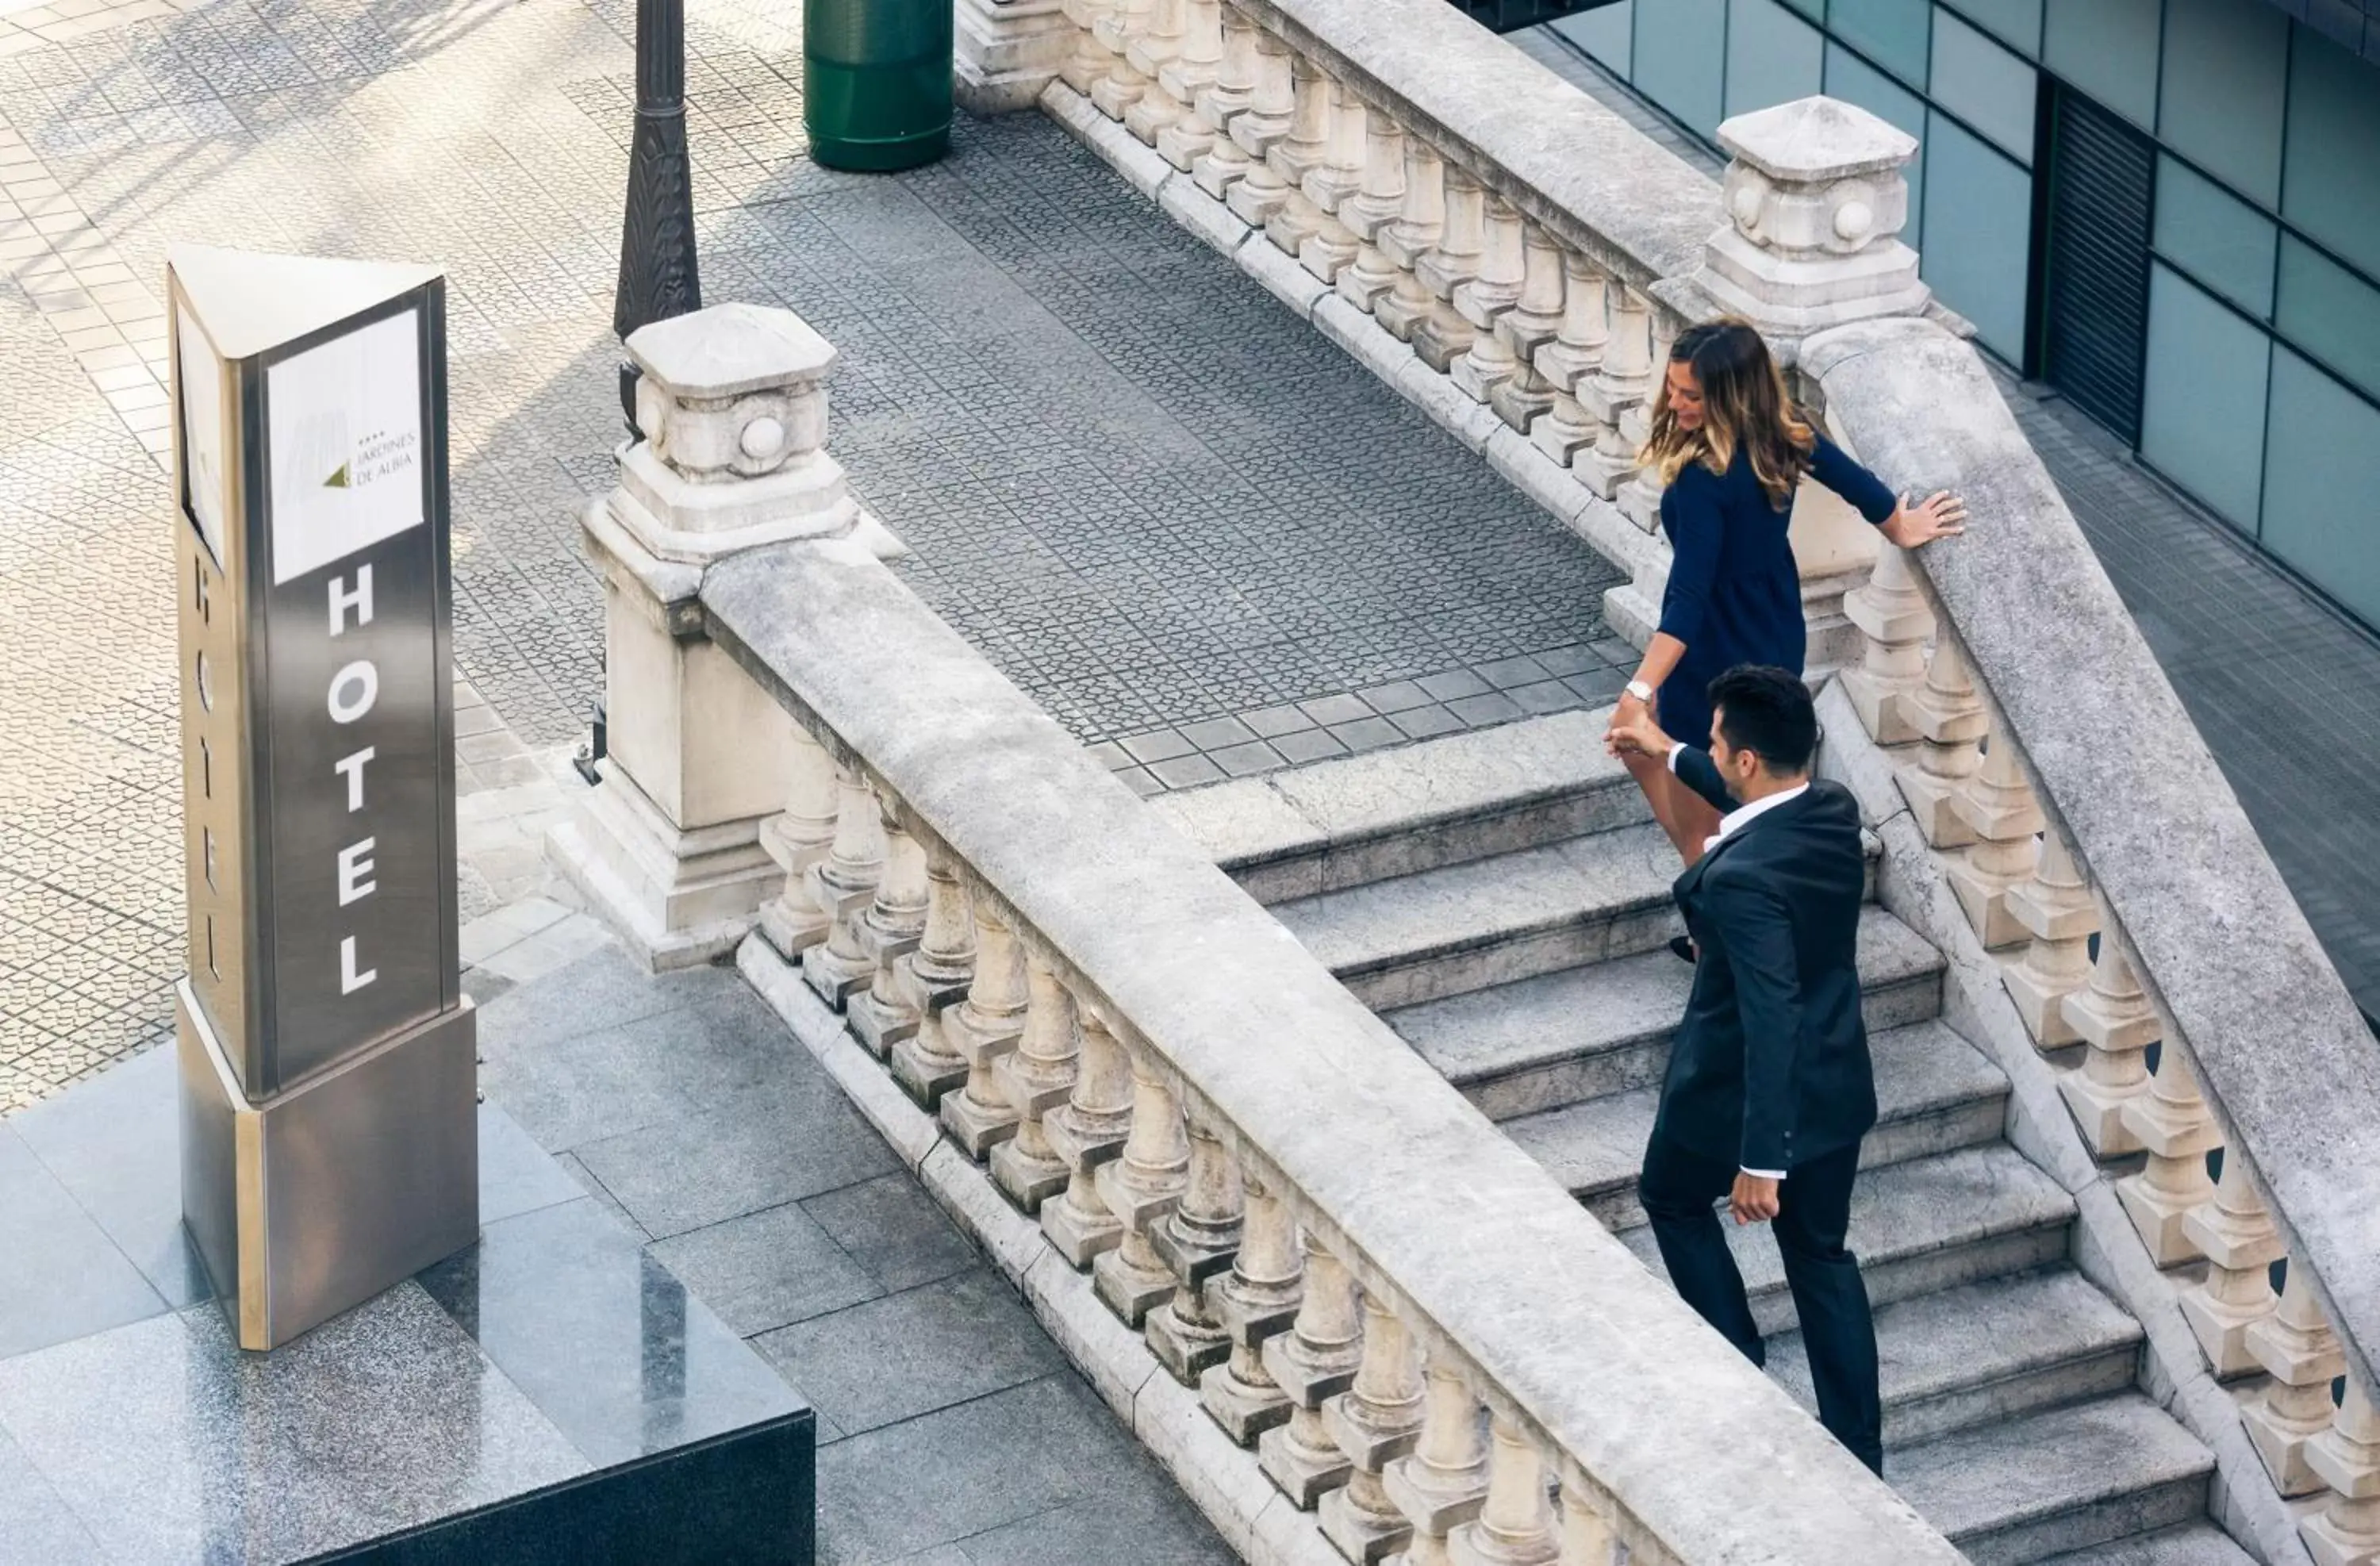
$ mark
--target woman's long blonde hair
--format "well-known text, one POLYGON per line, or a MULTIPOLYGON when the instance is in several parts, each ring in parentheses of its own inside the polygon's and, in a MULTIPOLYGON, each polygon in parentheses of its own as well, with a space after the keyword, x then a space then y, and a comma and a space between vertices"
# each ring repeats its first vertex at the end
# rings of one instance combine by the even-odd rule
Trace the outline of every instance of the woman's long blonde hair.
POLYGON ((1685 328, 1670 348, 1670 362, 1689 364, 1703 392, 1704 419, 1699 430, 1681 430, 1670 404, 1666 373, 1653 405, 1648 436, 1638 456, 1640 465, 1657 469, 1666 487, 1688 463, 1697 461, 1713 472, 1724 476, 1739 450, 1745 452, 1754 474, 1777 510, 1786 509, 1800 477, 1808 469, 1816 437, 1792 407, 1780 371, 1757 330, 1742 318, 1727 317, 1685 328))

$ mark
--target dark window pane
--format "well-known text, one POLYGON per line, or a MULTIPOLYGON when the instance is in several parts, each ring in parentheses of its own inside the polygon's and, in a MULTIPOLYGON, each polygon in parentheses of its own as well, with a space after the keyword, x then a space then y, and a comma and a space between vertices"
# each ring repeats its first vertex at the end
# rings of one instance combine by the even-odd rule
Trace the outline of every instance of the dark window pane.
POLYGON ((2265 545, 2367 622, 2380 625, 2380 512, 2372 503, 2380 491, 2380 410, 2282 346, 2275 346, 2263 533, 2265 545))
POLYGON ((2277 227, 2271 220, 2167 154, 2158 161, 2154 245, 2162 255, 2259 318, 2271 313, 2277 227))
POLYGON ((2302 26, 2295 28, 2282 212, 2293 225, 2367 273, 2380 276, 2380 67, 2360 60, 2302 26))
POLYGON ((2268 374, 2269 339, 2264 330, 2238 316, 2161 264, 2153 269, 2141 452, 2143 456, 2220 515, 2252 536, 2255 530, 2262 478, 2263 433, 2268 374))
POLYGON ((1632 24, 1635 0, 1621 0, 1555 21, 1551 26, 1586 51, 1589 55, 1625 80, 1630 77, 1632 24))
POLYGON ((1728 28, 1728 65, 1725 111, 1730 116, 1816 94, 1822 88, 1824 38, 1817 30, 1774 0, 1732 0, 1728 28))
POLYGON ((2047 0, 2043 60, 2058 75, 2091 98, 2148 129, 2155 126, 2160 0, 2047 0))
MULTIPOLYGON (((2278 207, 2288 64, 2289 19, 2277 9, 2247 0, 2168 0, 2159 134, 2164 142, 2271 211, 2278 207)), ((2380 91, 2380 72, 2373 72, 2372 91, 2380 91)))
POLYGON ((1956 114, 2029 167, 2033 159, 2037 70, 2029 63, 1945 10, 1936 18, 1930 93, 1939 105, 1956 114))
POLYGON ((1931 0, 1830 0, 1828 30, 1911 86, 1923 90, 1926 84, 1931 0))
POLYGON ((1955 7, 1976 24, 1992 32, 2028 57, 2037 59, 2040 49, 2044 0, 1955 0, 1955 7))
POLYGON ((1703 137, 1714 137, 1722 114, 1723 53, 1717 46, 1726 20, 1726 0, 1658 0, 1641 8, 1634 20, 1632 84, 1703 137))
POLYGON ((1923 273, 1947 304, 1973 321, 1984 344, 2009 361, 2022 363, 2032 208, 2030 175, 1979 140, 1936 113, 1929 135, 1923 273))
POLYGON ((2380 397, 2380 290, 2295 237, 2285 234, 2281 241, 2277 322, 2285 337, 2375 397, 2380 397))

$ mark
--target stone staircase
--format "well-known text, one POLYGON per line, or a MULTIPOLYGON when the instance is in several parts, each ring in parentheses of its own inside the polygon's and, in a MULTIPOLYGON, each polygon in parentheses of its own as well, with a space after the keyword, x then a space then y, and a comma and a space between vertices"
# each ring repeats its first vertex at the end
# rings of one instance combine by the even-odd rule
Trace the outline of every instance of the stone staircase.
MULTIPOLYGON (((1662 1275, 1634 1187, 1669 1045, 1693 976, 1664 944, 1679 928, 1668 896, 1676 859, 1623 771, 1601 754, 1602 713, 1570 713, 1168 797, 1163 808, 1368 1005, 1662 1275)), ((1976 1562, 2090 1561, 2147 1566, 2240 1566, 2252 1559, 2205 1519, 2213 1455, 2139 1390, 2142 1328, 2071 1266, 2075 1202, 2003 1138, 2006 1077, 1939 1018, 1942 960, 1927 942, 1873 903, 1864 914, 1860 951, 1882 1121, 1865 1143, 1851 1231, 1877 1313, 1889 1482, 1976 1562)), ((1768 1373, 1806 1406, 1815 1405, 1774 1243, 1759 1229, 1730 1230, 1761 1328, 1771 1336, 1768 1373)))

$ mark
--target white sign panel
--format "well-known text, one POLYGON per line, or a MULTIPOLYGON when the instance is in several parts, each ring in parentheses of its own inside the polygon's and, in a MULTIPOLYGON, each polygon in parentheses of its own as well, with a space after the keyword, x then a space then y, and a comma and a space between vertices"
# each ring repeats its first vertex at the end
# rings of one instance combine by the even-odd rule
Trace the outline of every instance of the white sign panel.
POLYGON ((271 476, 273 580, 281 585, 424 522, 418 311, 407 310, 270 366, 267 382, 271 476))
POLYGON ((199 322, 185 310, 176 327, 184 415, 183 447, 188 504, 201 536, 218 568, 223 567, 225 455, 222 364, 199 322))

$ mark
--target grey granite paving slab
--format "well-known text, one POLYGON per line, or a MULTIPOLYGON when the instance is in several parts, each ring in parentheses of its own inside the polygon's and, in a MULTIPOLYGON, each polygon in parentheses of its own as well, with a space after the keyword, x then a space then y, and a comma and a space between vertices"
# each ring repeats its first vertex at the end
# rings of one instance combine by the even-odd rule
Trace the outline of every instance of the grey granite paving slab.
MULTIPOLYGON (((1070 1372, 1044 1378, 935 1413, 856 1435, 821 1449, 818 1459, 821 1566, 880 1562, 1002 1529, 1071 1503, 1088 1502, 1173 1520, 1172 1540, 1152 1532, 1147 1548, 1222 1548, 1201 1518, 1148 1508, 1140 1499, 1172 1487, 1160 1467, 1108 1414, 1088 1386, 1070 1372)), ((973 1566, 971 1548, 959 1547, 973 1566)))
POLYGON ((10 1125, 0 1123, 0 1256, 9 1259, 0 1269, 0 1360, 164 1313, 167 1304, 10 1125))
POLYGON ((884 1292, 881 1286, 798 1204, 788 1203, 680 1234, 652 1245, 650 1254, 712 1307, 735 1332, 747 1337, 868 1300, 884 1292))
POLYGON ((1239 1559, 1208 1532, 1195 1511, 1176 1497, 1160 1493, 1088 1498, 967 1537, 961 1544, 969 1566, 1046 1566, 1052 1562, 1101 1562, 1111 1566, 1231 1566, 1239 1559))
POLYGON ((109 1560, 290 1559, 387 1533, 585 1473, 587 1462, 419 1286, 407 1282, 264 1357, 239 1354, 220 1310, 211 1303, 0 1362, 0 1422, 77 1515, 109 1560))
POLYGON ((899 1291, 941 1279, 978 1264, 980 1255, 918 1184, 905 1175, 889 1175, 807 1199, 801 1207, 842 1249, 886 1291, 899 1291))
POLYGON ((856 1434, 1071 1368, 1007 1283, 987 1268, 978 1269, 763 1335, 754 1343, 793 1378, 841 1428, 856 1434))
POLYGON ((735 1333, 593 1200, 581 1197, 484 1226, 479 1244, 422 1272, 419 1285, 445 1309, 504 1375, 525 1390, 592 1466, 604 1467, 795 1412, 800 1405, 747 1352, 735 1333))
POLYGON ((103 1560, 94 1538, 14 1440, 0 1427, 0 1550, 12 1559, 52 1566, 99 1566, 103 1560))

